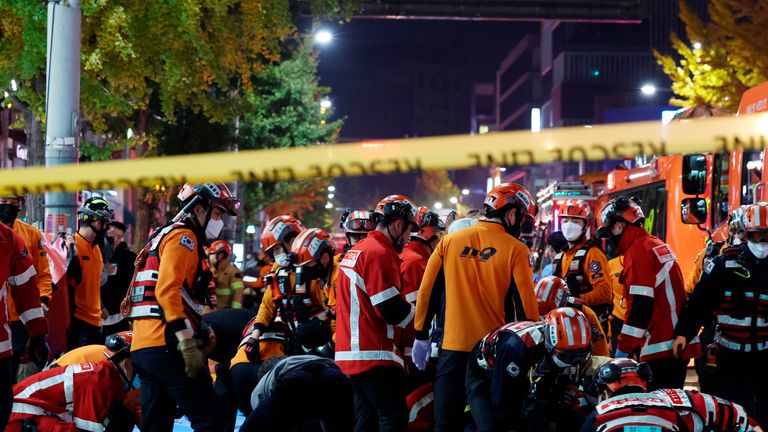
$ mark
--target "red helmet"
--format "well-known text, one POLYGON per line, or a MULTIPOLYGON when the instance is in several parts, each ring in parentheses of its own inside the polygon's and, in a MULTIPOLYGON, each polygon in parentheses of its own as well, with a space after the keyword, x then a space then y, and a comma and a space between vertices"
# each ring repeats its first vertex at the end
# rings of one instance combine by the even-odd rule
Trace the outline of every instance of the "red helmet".
POLYGON ((420 207, 418 210, 417 218, 419 226, 419 231, 410 234, 412 238, 418 238, 427 242, 431 241, 435 237, 446 231, 445 224, 436 213, 429 211, 427 207, 420 207))
POLYGON ((341 222, 340 226, 345 234, 366 234, 374 229, 374 225, 371 212, 362 210, 351 211, 347 210, 341 216, 341 222))
POLYGON ((320 259, 323 253, 328 250, 333 251, 335 246, 329 234, 324 230, 317 228, 311 228, 300 233, 292 243, 291 251, 295 256, 295 265, 300 266, 305 264, 311 261, 320 259))
POLYGON ((232 255, 232 251, 230 246, 227 241, 221 240, 217 240, 212 243, 208 249, 208 254, 214 253, 218 254, 219 253, 225 253, 228 257, 232 255))
POLYGON ((613 359, 599 367, 595 375, 595 382, 601 391, 607 390, 614 393, 623 388, 628 387, 635 387, 638 392, 647 392, 648 384, 652 379, 652 373, 648 364, 644 362, 639 363, 632 359, 622 358, 613 359))
POLYGON ((743 218, 745 231, 768 230, 768 203, 764 202, 760 202, 748 206, 744 212, 743 218))
POLYGON ((118 361, 123 358, 128 356, 130 353, 133 335, 131 331, 118 332, 107 337, 105 343, 105 349, 104 353, 107 359, 118 361))
POLYGON ((539 312, 539 316, 545 316, 553 310, 557 308, 564 307, 567 303, 568 296, 570 295, 570 291, 565 281, 559 277, 553 276, 545 276, 538 281, 535 289, 539 312))
POLYGON ((503 210, 509 205, 519 209, 522 214, 535 218, 538 212, 538 207, 534 198, 530 192, 524 187, 515 183, 501 183, 490 191, 486 196, 484 203, 486 211, 486 216, 502 216, 503 210))
POLYGON ((374 209, 373 214, 374 221, 377 223, 382 220, 392 220, 403 219, 412 226, 411 231, 418 231, 418 208, 410 199, 403 195, 389 195, 381 200, 374 209))
POLYGON ((561 307, 548 313, 545 319, 547 326, 545 333, 545 345, 557 366, 566 367, 583 364, 590 358, 592 350, 591 337, 591 328, 585 315, 576 309, 569 307, 561 307))
POLYGON ((287 215, 283 215, 274 218, 267 224, 261 236, 261 241, 262 249, 266 252, 273 248, 276 244, 285 242, 291 234, 298 234, 306 230, 300 221, 294 217, 287 215))
POLYGON ((568 199, 561 204, 559 208, 559 217, 567 217, 580 218, 586 220, 588 224, 592 220, 593 216, 590 205, 585 201, 581 199, 568 199))
POLYGON ((635 225, 642 223, 645 218, 642 208, 640 206, 640 200, 634 197, 629 198, 625 196, 621 196, 610 201, 604 206, 601 212, 601 222, 604 227, 608 227, 610 223, 619 220, 635 225))
POLYGON ((203 203, 219 208, 223 212, 233 216, 237 215, 240 205, 240 201, 236 199, 226 185, 221 182, 207 182, 202 184, 186 183, 177 196, 180 201, 185 203, 195 196, 199 196, 203 203))

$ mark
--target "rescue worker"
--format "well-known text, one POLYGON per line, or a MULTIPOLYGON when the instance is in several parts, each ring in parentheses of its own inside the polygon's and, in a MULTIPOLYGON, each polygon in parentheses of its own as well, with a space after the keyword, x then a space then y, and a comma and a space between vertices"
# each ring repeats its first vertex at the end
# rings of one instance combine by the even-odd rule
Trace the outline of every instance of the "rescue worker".
MULTIPOLYGON (((526 405, 528 397, 537 398, 550 396, 547 392, 558 393, 555 388, 564 389, 560 376, 579 375, 579 370, 585 368, 591 356, 591 335, 586 317, 575 309, 567 307, 553 310, 548 314, 543 322, 522 321, 505 324, 485 335, 475 346, 466 372, 467 392, 471 412, 478 432, 487 432, 512 429, 519 430, 540 430, 526 405)), ((568 377, 567 382, 572 383, 572 378, 568 377)))
MULTIPOLYGON (((105 345, 89 345, 75 349, 64 354, 53 362, 47 369, 69 366, 86 363, 95 364, 108 361, 116 353, 125 351, 129 352, 132 341, 132 331, 123 331, 108 335, 105 341, 105 345)), ((134 426, 141 426, 140 384, 137 376, 133 373, 132 384, 133 389, 127 391, 126 397, 121 404, 114 404, 110 409, 110 420, 105 431, 112 432, 121 431, 128 432, 133 431, 134 426)))
POLYGON ((272 432, 321 430, 331 432, 347 432, 353 429, 355 415, 353 400, 353 389, 350 380, 331 359, 310 355, 272 358, 263 364, 260 371, 261 378, 252 395, 253 410, 248 416, 240 430, 244 432, 272 432))
POLYGON ((268 223, 263 232, 261 238, 262 249, 274 259, 275 263, 273 271, 280 267, 289 267, 291 264, 289 255, 291 246, 293 241, 299 233, 303 232, 305 229, 299 220, 291 216, 283 215, 274 218, 268 223))
POLYGON ((621 333, 626 313, 626 306, 624 298, 625 287, 620 281, 621 273, 623 269, 623 256, 618 256, 609 260, 608 265, 608 271, 611 281, 613 296, 613 304, 611 320, 611 332, 610 336, 611 356, 613 356, 618 346, 618 335, 621 333))
POLYGON ((134 264, 138 255, 132 251, 124 240, 127 227, 122 222, 112 221, 109 225, 106 238, 107 242, 114 245, 114 252, 110 260, 105 265, 111 269, 106 283, 101 289, 101 299, 103 307, 108 315, 102 318, 102 332, 104 341, 110 335, 129 329, 129 323, 120 311, 120 305, 130 287, 135 269, 134 264))
POLYGON ((591 336, 593 351, 593 355, 600 356, 609 356, 610 352, 607 340, 605 334, 598 318, 594 311, 588 306, 581 299, 571 296, 569 287, 563 279, 553 276, 546 276, 538 281, 535 288, 538 305, 538 309, 539 315, 542 319, 554 309, 564 307, 572 307, 583 313, 587 319, 591 332, 591 336))
POLYGON ((705 246, 696 257, 694 263, 694 268, 686 282, 686 292, 690 294, 700 279, 705 266, 713 259, 717 256, 721 254, 726 247, 739 246, 745 242, 745 231, 743 223, 744 219, 744 212, 748 206, 744 205, 731 212, 728 219, 728 238, 724 241, 716 241, 712 238, 708 238, 705 246))
MULTIPOLYGON (((39 230, 17 218, 23 206, 23 197, 15 195, 0 196, 0 221, 12 228, 15 233, 22 239, 33 260, 36 273, 37 286, 43 311, 47 315, 53 288, 50 267, 43 242, 43 237, 39 230)), ((6 296, 12 336, 13 352, 11 359, 11 375, 15 383, 21 357, 24 352, 29 341, 29 336, 23 323, 18 316, 12 296, 6 296)))
POLYGON ((604 234, 615 247, 615 254, 624 256, 624 266, 620 279, 625 288, 624 299, 626 307, 626 319, 618 339, 618 347, 615 354, 616 358, 627 358, 637 353, 639 360, 648 362, 654 376, 652 388, 682 388, 684 384, 688 359, 698 356, 698 340, 677 358, 673 354, 674 329, 686 298, 682 273, 673 252, 668 245, 650 234, 643 228, 644 215, 637 199, 621 196, 608 202, 601 213, 604 234))
MULTIPOLYGON (((29 356, 41 368, 47 360, 49 353, 46 337, 48 330, 48 324, 41 306, 34 264, 36 257, 30 254, 22 238, 4 223, 0 223, 0 288, 0 310, 4 310, 6 300, 9 296, 13 298, 20 318, 30 336, 29 356)), ((14 380, 11 374, 12 334, 7 321, 7 315, 0 313, 0 429, 5 428, 11 408, 12 400, 12 387, 14 380)))
POLYGON ((559 208, 560 223, 563 235, 568 243, 567 248, 555 256, 553 275, 565 280, 572 295, 583 300, 598 315, 605 334, 610 334, 610 327, 609 323, 612 306, 612 289, 608 272, 608 259, 598 244, 592 240, 591 230, 594 225, 594 218, 590 206, 586 201, 579 199, 568 199, 561 204, 559 208))
POLYGON ((250 408, 243 405, 258 382, 258 369, 261 363, 273 357, 302 354, 311 352, 330 357, 333 351, 326 348, 331 336, 330 321, 325 302, 325 290, 334 271, 333 256, 334 246, 329 234, 321 229, 313 228, 302 232, 294 239, 291 251, 291 261, 296 267, 280 268, 266 291, 257 315, 246 327, 243 340, 233 361, 232 376, 241 411, 248 415, 250 408))
POLYGON ((398 346, 399 334, 412 322, 414 307, 401 296, 402 283, 399 271, 400 261, 399 256, 411 233, 417 230, 417 208, 407 197, 400 195, 390 195, 381 200, 372 212, 376 229, 345 253, 341 261, 337 284, 337 297, 336 310, 337 324, 335 360, 343 372, 351 378, 355 393, 355 431, 404 431, 407 427, 407 417, 404 364, 403 355, 398 346))
POLYGON ((538 311, 533 282, 533 272, 529 262, 529 249, 517 239, 524 219, 534 218, 538 210, 533 197, 523 186, 512 183, 503 183, 493 188, 485 198, 485 219, 479 220, 475 225, 444 236, 429 260, 419 291, 415 321, 416 338, 413 349, 413 361, 419 369, 424 370, 432 349, 428 338, 432 319, 438 313, 445 318, 434 388, 436 417, 436 431, 461 430, 463 408, 466 404, 465 379, 467 363, 476 342, 491 330, 507 322, 526 320, 538 320, 538 311))
POLYGON ((374 224, 371 216, 371 212, 362 210, 357 210, 353 211, 347 210, 340 216, 340 227, 344 232, 347 242, 344 246, 344 253, 350 249, 358 242, 367 236, 368 233, 374 229, 374 224))
POLYGON ((242 308, 244 284, 242 275, 232 262, 232 250, 229 244, 223 240, 215 240, 208 249, 208 257, 209 263, 214 273, 214 279, 216 284, 217 308, 242 308))
POLYGON ((102 354, 110 361, 101 361, 97 363, 84 363, 49 369, 34 375, 17 384, 14 388, 13 407, 8 427, 4 430, 9 432, 60 431, 73 431, 78 430, 98 432, 108 430, 110 413, 114 411, 116 406, 121 406, 127 391, 133 390, 134 371, 130 359, 130 344, 113 344, 110 339, 110 349, 106 349, 102 354))
POLYGON ((724 253, 709 262, 680 316, 675 332, 676 338, 674 347, 678 353, 696 336, 702 326, 707 326, 713 319, 717 325, 714 341, 706 347, 705 356, 708 368, 713 369, 716 395, 740 404, 763 425, 768 424, 768 377, 761 371, 768 358, 768 302, 768 231, 768 203, 761 202, 748 207, 744 215, 747 243, 739 247, 726 249, 724 253))
POLYGON ((185 184, 178 195, 183 210, 167 225, 155 231, 140 254, 138 270, 125 308, 133 322, 132 360, 141 381, 142 393, 142 431, 172 431, 176 406, 189 419, 194 430, 202 431, 219 430, 220 425, 215 402, 215 396, 205 357, 199 346, 210 337, 209 331, 201 326, 204 307, 213 305, 215 295, 212 291, 212 274, 208 268, 204 247, 207 238, 217 238, 224 224, 223 215, 237 215, 239 202, 222 182, 200 184, 185 184))
POLYGON ((741 406, 707 394, 681 389, 662 389, 647 394, 648 384, 652 379, 652 373, 647 364, 629 359, 615 359, 598 368, 596 382, 604 398, 583 425, 581 432, 616 432, 633 430, 680 431, 698 431, 729 432, 736 431, 745 432, 761 430, 755 421, 749 418, 741 406))
POLYGON ((243 278, 244 290, 243 308, 256 311, 260 305, 265 289, 264 279, 272 270, 275 261, 266 253, 260 248, 257 255, 257 262, 256 266, 251 267, 245 270, 243 278))
POLYGON ((103 260, 100 246, 104 240, 108 229, 108 225, 114 216, 107 201, 100 197, 90 197, 78 210, 78 232, 73 236, 67 237, 67 245, 73 253, 67 271, 67 282, 69 291, 70 313, 71 318, 68 339, 68 349, 73 349, 81 346, 100 343, 101 339, 101 324, 102 314, 101 291, 101 282, 103 266, 103 260))

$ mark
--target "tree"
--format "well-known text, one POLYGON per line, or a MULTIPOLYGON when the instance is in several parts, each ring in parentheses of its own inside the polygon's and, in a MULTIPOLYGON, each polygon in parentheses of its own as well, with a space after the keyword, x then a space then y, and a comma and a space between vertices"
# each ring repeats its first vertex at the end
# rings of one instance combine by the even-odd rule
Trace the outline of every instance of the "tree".
POLYGON ((754 0, 712 0, 708 6, 709 21, 702 20, 684 1, 680 0, 680 17, 686 25, 688 44, 675 34, 671 35, 672 45, 677 52, 677 56, 664 56, 657 52, 653 52, 659 63, 672 82, 672 89, 676 97, 669 102, 679 106, 693 106, 700 105, 721 106, 735 113, 742 94, 748 89, 768 80, 768 53, 764 48, 768 42, 768 35, 764 30, 768 23, 768 3, 754 0))
MULTIPOLYGON (((317 68, 317 58, 308 42, 295 41, 294 49, 283 62, 268 67, 254 78, 253 92, 246 98, 250 104, 248 112, 239 118, 239 149, 262 149, 307 146, 333 142, 336 138, 342 121, 326 122, 331 112, 321 109, 319 101, 329 90, 318 85, 316 74, 317 68)), ((249 223, 261 209, 271 216, 293 213, 311 226, 330 228, 330 218, 325 208, 328 180, 316 179, 294 182, 263 182, 247 184, 243 186, 246 217, 249 223)))
POLYGON ((416 180, 415 194, 414 199, 417 204, 429 207, 432 203, 437 202, 448 203, 451 197, 458 197, 459 193, 459 189, 449 177, 446 170, 428 170, 422 172, 416 180))
MULTIPOLYGON (((189 112, 202 115, 213 123, 226 124, 250 108, 249 95, 253 95, 254 77, 282 58, 285 38, 295 33, 292 17, 292 3, 287 0, 196 0, 140 2, 133 0, 82 0, 82 43, 81 112, 84 126, 103 136, 111 136, 119 147, 132 146, 137 157, 160 154, 156 134, 160 125, 176 123, 179 113, 189 112), (126 129, 133 129, 134 138, 126 142, 126 129)), ((5 0, 0 7, 0 89, 6 87, 12 78, 20 87, 10 97, 33 125, 44 123, 46 27, 47 11, 45 2, 22 0, 5 0)), ((354 5, 342 0, 314 0, 309 2, 314 13, 349 15, 354 5)), ((142 244, 149 227, 149 214, 144 205, 144 192, 137 195, 137 224, 133 244, 142 244)), ((41 129, 30 126, 28 131, 41 129)))

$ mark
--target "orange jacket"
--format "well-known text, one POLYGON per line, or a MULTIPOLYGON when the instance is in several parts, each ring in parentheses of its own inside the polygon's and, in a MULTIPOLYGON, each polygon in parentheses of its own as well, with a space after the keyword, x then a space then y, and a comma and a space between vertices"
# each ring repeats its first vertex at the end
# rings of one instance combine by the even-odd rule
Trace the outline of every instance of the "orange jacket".
POLYGON ((586 317, 590 325, 592 334, 593 348, 592 354, 595 356, 610 356, 610 352, 607 339, 604 331, 596 314, 588 305, 584 304, 579 308, 586 317))
MULTIPOLYGON (((18 219, 13 223, 13 231, 22 238, 34 262, 34 266, 37 273, 37 286, 40 293, 41 302, 48 304, 52 296, 52 281, 50 267, 47 256, 46 250, 43 244, 44 239, 40 231, 28 224, 18 219)), ((11 321, 18 321, 19 319, 12 297, 8 295, 8 307, 9 317, 11 321)))
POLYGON ((214 277, 216 285, 217 308, 238 308, 242 307, 242 302, 244 285, 242 275, 238 268, 231 262, 226 262, 221 270, 216 269, 214 272, 214 277))
POLYGON ((131 350, 134 351, 145 348, 166 346, 166 324, 187 319, 182 298, 183 286, 192 287, 195 279, 200 258, 196 247, 197 237, 191 229, 182 227, 173 230, 163 237, 158 248, 160 262, 155 290, 155 296, 163 312, 165 319, 137 319, 133 321, 133 339, 131 350))
MULTIPOLYGON (((572 294, 584 300, 584 302, 592 307, 606 305, 612 303, 612 289, 608 273, 608 261, 604 253, 597 246, 590 247, 582 261, 582 269, 572 269, 580 272, 592 289, 591 291, 578 295, 572 292, 577 287, 571 287, 572 294)), ((555 275, 564 279, 568 282, 566 276, 576 255, 582 248, 586 240, 567 250, 562 252, 561 265, 555 269, 555 275)))
POLYGON ((533 273, 529 259, 530 252, 526 245, 506 232, 501 224, 488 221, 480 221, 473 226, 445 236, 429 259, 419 291, 416 306, 415 327, 418 339, 427 339, 431 320, 439 311, 444 293, 446 301, 444 316, 445 327, 443 335, 442 348, 447 350, 469 352, 480 339, 492 330, 508 322, 524 320, 539 320, 538 307, 533 284, 533 273))
POLYGON ((101 279, 103 264, 103 257, 99 246, 93 244, 78 233, 74 236, 77 256, 73 258, 68 271, 68 282, 70 293, 75 296, 69 300, 74 303, 74 310, 70 312, 76 318, 92 326, 101 327, 101 314, 102 310, 101 299, 101 279))
POLYGON ((610 276, 613 294, 613 306, 612 315, 623 321, 625 320, 626 306, 624 300, 624 286, 620 281, 620 276, 623 269, 623 255, 610 260, 608 264, 608 272, 610 276))

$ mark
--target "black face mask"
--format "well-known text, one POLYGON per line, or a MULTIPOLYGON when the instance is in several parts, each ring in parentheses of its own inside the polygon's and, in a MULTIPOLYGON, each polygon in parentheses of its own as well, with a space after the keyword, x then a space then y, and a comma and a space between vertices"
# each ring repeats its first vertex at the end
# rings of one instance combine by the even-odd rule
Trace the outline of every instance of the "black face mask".
POLYGON ((0 222, 4 223, 9 226, 12 226, 17 217, 20 210, 20 207, 10 204, 0 204, 0 222))

